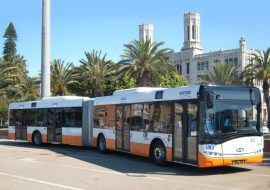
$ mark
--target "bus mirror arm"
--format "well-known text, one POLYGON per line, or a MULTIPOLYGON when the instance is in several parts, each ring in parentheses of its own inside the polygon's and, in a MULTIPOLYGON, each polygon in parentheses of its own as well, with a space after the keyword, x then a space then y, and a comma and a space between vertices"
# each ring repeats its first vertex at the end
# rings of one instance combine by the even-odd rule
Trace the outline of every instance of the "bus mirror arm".
POLYGON ((207 98, 206 103, 208 109, 213 108, 213 96, 209 91, 206 96, 206 100, 207 98))

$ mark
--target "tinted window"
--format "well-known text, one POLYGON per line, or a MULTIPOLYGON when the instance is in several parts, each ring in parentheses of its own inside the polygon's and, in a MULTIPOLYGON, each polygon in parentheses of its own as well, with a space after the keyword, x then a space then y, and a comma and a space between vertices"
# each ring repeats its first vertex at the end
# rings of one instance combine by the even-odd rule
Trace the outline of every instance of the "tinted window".
POLYGON ((43 126, 43 122, 45 121, 45 109, 29 109, 28 111, 27 109, 28 126, 43 126))
POLYGON ((62 113, 62 122, 63 122, 62 126, 65 127, 82 127, 82 110, 81 108, 77 108, 71 107, 73 108, 63 108, 62 113))
POLYGON ((172 122, 171 118, 172 114, 172 108, 171 103, 165 102, 156 102, 150 104, 150 126, 148 130, 148 131, 155 132, 167 133, 171 133, 172 127, 172 122))
POLYGON ((132 104, 131 107, 131 126, 132 130, 138 130, 142 131, 144 130, 143 125, 143 104, 132 104))

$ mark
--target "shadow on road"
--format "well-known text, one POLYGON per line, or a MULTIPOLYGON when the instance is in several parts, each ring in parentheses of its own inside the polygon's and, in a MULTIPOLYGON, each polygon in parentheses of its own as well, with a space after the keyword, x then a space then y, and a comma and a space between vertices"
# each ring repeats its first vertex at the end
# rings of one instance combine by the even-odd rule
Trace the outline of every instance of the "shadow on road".
MULTIPOLYGON (((157 174, 168 175, 191 176, 199 176, 220 175, 224 175, 228 174, 246 172, 252 170, 244 167, 246 166, 236 167, 230 166, 224 167, 220 167, 200 169, 195 167, 172 163, 167 165, 167 167, 159 167, 150 162, 147 158, 144 158, 120 152, 113 152, 109 151, 105 154, 99 153, 96 149, 66 145, 60 145, 46 144, 42 146, 38 147, 30 143, 25 142, 11 141, 7 141, 0 141, 0 145, 29 148, 41 149, 48 150, 54 152, 59 156, 65 156, 70 157, 89 163, 93 164, 123 173, 134 174, 157 174)), ((270 160, 268 159, 259 165, 270 167, 270 160)))

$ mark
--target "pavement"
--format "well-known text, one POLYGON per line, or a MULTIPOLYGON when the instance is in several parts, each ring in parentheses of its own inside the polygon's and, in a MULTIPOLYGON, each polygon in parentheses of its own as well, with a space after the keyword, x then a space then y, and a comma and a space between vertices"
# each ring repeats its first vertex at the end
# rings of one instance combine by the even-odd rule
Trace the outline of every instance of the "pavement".
POLYGON ((177 164, 170 164, 166 167, 159 167, 153 164, 147 159, 117 152, 109 152, 106 154, 101 154, 95 149, 63 145, 52 145, 50 144, 39 147, 34 146, 30 143, 0 139, 0 189, 11 190, 19 190, 23 189, 32 190, 37 189, 42 190, 61 189, 84 190, 88 189, 121 190, 145 190, 162 190, 166 189, 171 190, 187 190, 185 189, 199 190, 203 189, 210 190, 222 189, 227 190, 239 190, 254 189, 258 190, 270 189, 270 156, 267 152, 264 161, 260 164, 242 165, 203 169, 177 164))

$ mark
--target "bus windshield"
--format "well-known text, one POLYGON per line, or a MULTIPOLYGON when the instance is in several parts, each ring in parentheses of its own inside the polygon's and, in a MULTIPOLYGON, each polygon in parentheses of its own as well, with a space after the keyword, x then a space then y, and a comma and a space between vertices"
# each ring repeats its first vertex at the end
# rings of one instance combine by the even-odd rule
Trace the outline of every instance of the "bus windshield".
POLYGON ((210 108, 206 108, 204 126, 203 132, 204 134, 205 140, 209 139, 214 139, 218 137, 227 138, 231 138, 236 137, 240 135, 250 135, 255 134, 258 132, 256 128, 259 124, 257 119, 259 99, 258 94, 257 95, 253 92, 250 93, 250 99, 249 96, 249 91, 233 93, 229 96, 225 93, 220 92, 219 90, 219 94, 215 93, 216 97, 213 101, 213 106, 210 108))

